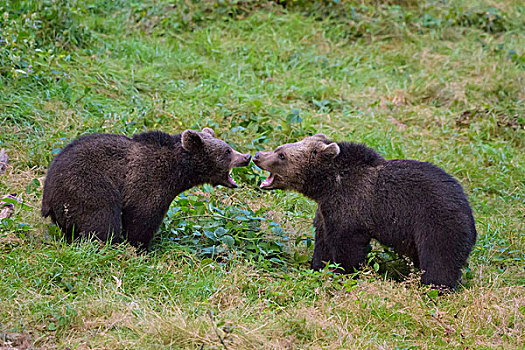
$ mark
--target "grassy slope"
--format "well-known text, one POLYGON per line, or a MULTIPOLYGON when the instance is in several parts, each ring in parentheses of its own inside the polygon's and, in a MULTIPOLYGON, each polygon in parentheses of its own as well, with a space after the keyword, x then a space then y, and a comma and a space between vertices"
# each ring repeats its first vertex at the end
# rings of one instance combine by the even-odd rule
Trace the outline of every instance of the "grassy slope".
MULTIPOLYGON (((354 27, 338 16, 318 19, 297 7, 286 10, 274 5, 251 9, 225 22, 216 9, 205 22, 197 22, 198 8, 188 28, 172 29, 179 12, 163 3, 137 5, 121 4, 85 8, 76 21, 91 28, 91 40, 47 53, 34 61, 35 75, 7 75, 0 87, 0 147, 8 149, 12 164, 0 185, 0 193, 20 192, 29 209, 17 208, 15 219, 0 232, 0 341, 33 342, 38 347, 105 348, 131 348, 186 347, 223 348, 219 336, 229 348, 322 348, 397 348, 424 347, 517 348, 525 342, 524 225, 525 209, 524 65, 511 59, 509 49, 525 56, 524 11, 517 0, 500 2, 459 2, 456 16, 496 5, 506 13, 507 30, 492 34, 471 23, 455 24, 446 21, 420 28, 399 19, 400 7, 367 10, 354 27), (41 186, 25 188, 34 178, 42 180, 54 149, 82 133, 105 131, 130 134, 150 128, 173 132, 211 125, 218 134, 244 152, 268 149, 319 131, 339 140, 365 142, 389 158, 405 157, 434 162, 457 177, 470 195, 480 237, 469 263, 465 287, 455 294, 435 299, 412 279, 400 283, 367 269, 356 282, 328 273, 314 273, 289 258, 285 270, 237 257, 226 263, 203 264, 195 255, 170 244, 158 243, 153 253, 138 257, 130 247, 100 247, 87 243, 68 245, 47 236, 47 223, 38 216, 41 186), (288 125, 282 121, 294 110, 300 110, 302 125, 288 125), (244 130, 231 128, 243 124, 244 130)), ((242 198, 254 208, 260 208, 287 229, 291 241, 308 231, 314 205, 296 193, 261 193, 252 178, 235 192, 219 188, 217 198, 242 198)), ((417 19, 428 13, 436 18, 453 5, 434 6, 430 3, 410 10, 417 19)), ((290 257, 294 251, 311 254, 302 244, 289 243, 290 257)))

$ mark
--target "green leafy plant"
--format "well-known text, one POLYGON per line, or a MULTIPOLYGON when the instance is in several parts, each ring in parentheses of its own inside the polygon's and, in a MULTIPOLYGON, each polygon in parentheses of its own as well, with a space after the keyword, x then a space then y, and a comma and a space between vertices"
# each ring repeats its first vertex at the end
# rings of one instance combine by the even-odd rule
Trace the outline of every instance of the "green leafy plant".
POLYGON ((238 202, 228 205, 224 203, 224 199, 217 196, 212 186, 205 185, 204 192, 192 191, 180 195, 173 203, 167 214, 162 227, 163 237, 171 242, 180 246, 201 258, 209 258, 221 261, 229 261, 239 254, 246 258, 258 261, 267 261, 277 264, 282 264, 286 262, 285 242, 287 238, 284 230, 276 222, 268 220, 265 216, 264 209, 252 210, 246 203, 238 202), (272 237, 268 236, 265 226, 272 233, 272 237))
POLYGON ((25 236, 26 232, 33 228, 31 225, 27 223, 22 219, 25 213, 26 213, 34 209, 24 201, 21 196, 15 198, 16 194, 13 196, 11 195, 0 198, 0 209, 8 206, 12 208, 13 212, 11 216, 4 218, 0 221, 0 238, 9 234, 14 234, 18 236, 25 236))
POLYGON ((506 13, 496 8, 489 7, 491 8, 460 11, 462 9, 456 9, 454 15, 457 25, 476 27, 490 33, 498 33, 507 31, 512 25, 509 21, 506 13))
POLYGON ((41 24, 41 21, 36 13, 29 12, 20 16, 13 15, 4 8, 0 6, 0 78, 23 78, 32 75, 36 66, 35 62, 37 62, 42 53, 37 43, 37 34, 41 24))

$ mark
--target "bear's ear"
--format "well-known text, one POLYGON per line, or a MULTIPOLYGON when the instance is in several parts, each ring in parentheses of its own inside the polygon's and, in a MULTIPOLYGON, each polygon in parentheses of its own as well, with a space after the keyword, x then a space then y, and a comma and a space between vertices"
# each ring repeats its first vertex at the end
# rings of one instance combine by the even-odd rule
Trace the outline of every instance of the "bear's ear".
POLYGON ((313 138, 321 140, 327 140, 327 138, 325 134, 321 133, 318 133, 310 137, 313 138))
POLYGON ((187 151, 194 151, 198 149, 203 147, 203 142, 199 133, 193 130, 187 129, 189 130, 185 130, 182 134, 181 140, 183 149, 187 151))
POLYGON ((326 155, 332 158, 335 158, 340 152, 340 148, 337 143, 334 142, 327 145, 323 145, 323 147, 322 154, 326 155))
POLYGON ((216 136, 215 132, 210 128, 206 127, 201 130, 203 131, 201 132, 206 133, 213 137, 217 137, 216 136))

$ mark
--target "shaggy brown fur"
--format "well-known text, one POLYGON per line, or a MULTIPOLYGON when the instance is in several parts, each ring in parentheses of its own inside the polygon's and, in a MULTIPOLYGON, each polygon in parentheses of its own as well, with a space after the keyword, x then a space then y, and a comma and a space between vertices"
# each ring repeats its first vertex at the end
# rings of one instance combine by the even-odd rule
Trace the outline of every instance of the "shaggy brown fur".
POLYGON ((216 138, 213 130, 206 128, 201 132, 186 129, 182 134, 171 135, 157 131, 142 133, 130 138, 121 135, 105 134, 95 134, 84 136, 66 146, 54 159, 50 166, 45 180, 41 213, 45 217, 49 216, 63 231, 69 239, 82 235, 93 234, 102 241, 110 240, 119 236, 122 231, 132 245, 147 247, 154 233, 158 229, 171 202, 178 194, 194 186, 205 183, 233 188, 237 186, 229 174, 230 168, 249 165, 250 154, 240 154, 223 141, 216 138))
POLYGON ((327 261, 338 263, 348 274, 365 261, 371 237, 412 259, 422 270, 422 283, 454 288, 476 240, 476 229, 470 206, 460 184, 451 176, 441 169, 429 163, 412 160, 386 160, 373 150, 363 145, 343 142, 337 143, 328 140, 322 133, 299 142, 280 146, 273 152, 257 152, 253 161, 261 168, 270 172, 270 176, 260 185, 264 189, 281 189, 297 191, 316 201, 319 205, 314 221, 316 232, 312 269, 322 269, 327 261))

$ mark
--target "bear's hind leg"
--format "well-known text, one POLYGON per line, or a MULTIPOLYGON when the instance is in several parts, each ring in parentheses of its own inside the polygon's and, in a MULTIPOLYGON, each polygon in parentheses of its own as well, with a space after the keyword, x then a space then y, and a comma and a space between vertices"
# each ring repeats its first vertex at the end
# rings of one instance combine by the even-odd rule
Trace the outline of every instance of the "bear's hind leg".
POLYGON ((456 246, 458 244, 449 238, 444 240, 435 240, 427 239, 424 245, 420 247, 418 252, 420 269, 422 271, 421 280, 422 284, 430 285, 437 288, 444 287, 451 289, 455 288, 461 275, 461 270, 466 262, 467 256, 463 255, 456 246))
POLYGON ((73 228, 75 236, 90 237, 92 235, 101 241, 112 243, 119 237, 122 225, 121 210, 120 206, 102 208, 85 214, 73 228))
MULTIPOLYGON (((116 196, 106 195, 106 197, 115 199, 112 201, 101 201, 89 200, 79 201, 80 195, 76 195, 66 193, 62 193, 60 200, 55 202, 50 213, 51 219, 61 230, 68 242, 71 242, 81 237, 95 237, 100 240, 105 242, 116 238, 120 234, 121 226, 121 210, 122 206, 116 196)), ((92 196, 89 199, 98 197, 92 196)))
POLYGON ((434 287, 438 288, 445 287, 448 289, 453 289, 456 285, 461 273, 461 269, 452 267, 446 262, 434 261, 432 262, 426 262, 421 264, 421 272, 422 270, 421 281, 422 283, 434 287))
POLYGON ((127 239, 130 244, 135 247, 146 251, 149 247, 149 244, 162 222, 163 216, 154 216, 153 211, 148 215, 139 210, 128 207, 124 209, 122 218, 123 226, 123 230, 127 235, 127 239))

